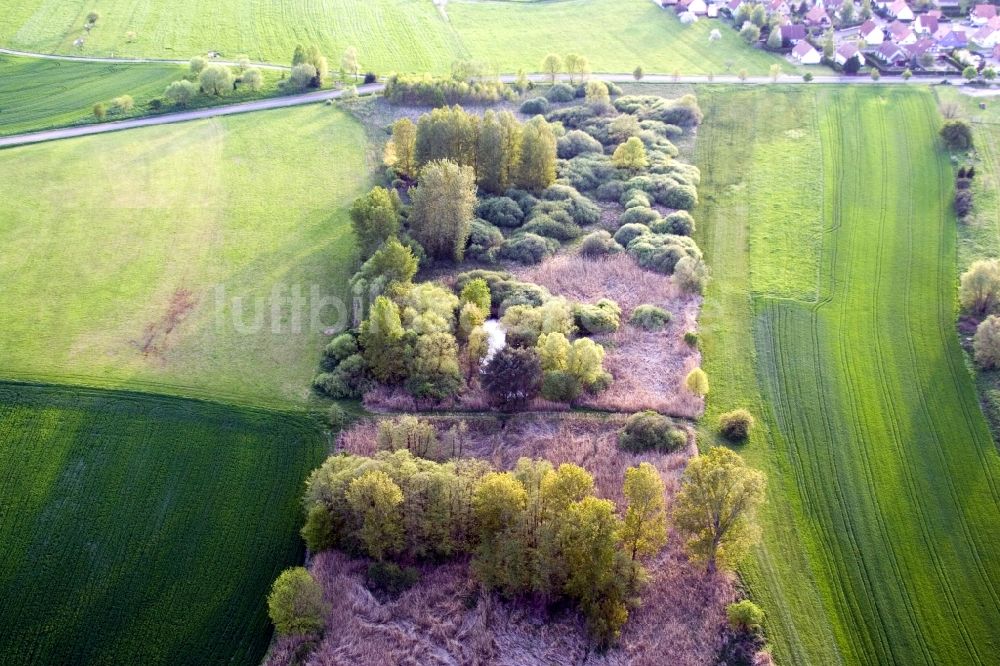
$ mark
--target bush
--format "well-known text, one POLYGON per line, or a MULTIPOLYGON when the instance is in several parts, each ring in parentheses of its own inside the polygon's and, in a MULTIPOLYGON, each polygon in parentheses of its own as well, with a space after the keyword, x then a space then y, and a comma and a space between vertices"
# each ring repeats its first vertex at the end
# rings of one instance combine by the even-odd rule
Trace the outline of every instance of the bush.
POLYGON ((971 128, 966 121, 958 119, 951 119, 945 121, 940 130, 940 134, 946 146, 950 150, 966 150, 972 147, 973 143, 973 138, 971 128))
POLYGON ((523 232, 563 241, 570 240, 578 237, 582 234, 582 230, 566 216, 566 220, 560 220, 546 214, 536 214, 522 228, 523 232))
POLYGON ((477 216, 498 227, 513 228, 519 227, 523 222, 525 213, 514 199, 505 196, 480 199, 474 212, 477 216))
POLYGON ((654 224, 650 224, 651 230, 656 233, 662 233, 686 236, 691 236, 695 229, 695 222, 691 215, 687 211, 679 210, 665 216, 660 222, 654 224))
POLYGON ((1000 368, 1000 317, 991 315, 979 324, 973 337, 974 358, 978 365, 985 369, 993 369, 1000 368))
POLYGON ((617 253, 625 249, 616 242, 608 231, 604 230, 598 230, 587 235, 583 240, 580 246, 580 254, 585 257, 594 258, 617 253))
POLYGON ((564 83, 556 83, 546 91, 545 96, 548 101, 557 103, 573 101, 576 97, 576 89, 568 84, 564 83))
POLYGON ((574 305, 573 312, 576 325, 587 334, 603 334, 615 332, 620 326, 620 319, 621 311, 617 303, 609 299, 601 299, 595 305, 583 304, 574 305))
POLYGON ((503 195, 515 201, 522 211, 523 215, 528 217, 538 203, 538 199, 528 191, 516 188, 510 188, 503 195))
POLYGON ((285 635, 307 635, 321 632, 325 625, 325 617, 327 610, 321 586, 304 567, 294 567, 284 570, 275 581, 267 600, 269 614, 278 634, 285 635))
POLYGON ((694 395, 699 397, 703 397, 707 395, 709 391, 709 383, 707 374, 700 368, 694 368, 689 372, 684 381, 685 388, 694 395))
POLYGON ((662 204, 671 208, 687 210, 695 207, 698 202, 697 191, 692 185, 676 185, 667 189, 665 197, 661 199, 662 204))
POLYGON ((402 567, 390 562, 373 562, 368 567, 366 575, 366 587, 376 595, 384 598, 395 599, 418 582, 420 575, 418 570, 412 567, 402 567))
POLYGON ((185 80, 171 82, 164 91, 164 97, 176 105, 181 106, 187 105, 197 92, 196 86, 192 82, 185 80))
POLYGON ((648 410, 629 416, 623 429, 619 435, 619 444, 625 451, 636 452, 654 451, 665 453, 676 451, 686 445, 687 437, 683 430, 676 427, 671 419, 654 411, 648 410))
POLYGON ((729 604, 726 609, 726 613, 729 624, 734 630, 755 631, 761 628, 764 618, 764 613, 758 606, 749 600, 742 600, 735 603, 729 604))
POLYGON ((628 247, 631 242, 637 238, 651 233, 650 228, 643 224, 634 223, 622 226, 614 235, 614 240, 624 247, 628 247))
POLYGON ((721 434, 727 439, 734 442, 744 441, 747 438, 755 422, 753 417, 749 411, 745 409, 739 409, 721 414, 719 418, 719 429, 721 434))
POLYGON ((653 199, 649 194, 642 190, 637 188, 632 188, 625 191, 620 198, 620 202, 626 210, 638 207, 650 208, 653 204, 653 199))
POLYGON ((707 266, 702 259, 689 256, 683 256, 677 262, 674 269, 674 276, 676 284, 686 293, 693 294, 699 294, 703 292, 706 283, 708 279, 708 270, 707 266))
POLYGON ((641 224, 653 230, 653 225, 659 224, 663 219, 657 211, 651 208, 639 205, 628 208, 619 218, 619 224, 624 225, 641 224))
POLYGON ((549 109, 549 101, 543 97, 536 97, 527 100, 522 103, 519 110, 522 114, 534 116, 535 115, 543 115, 547 113, 549 109))
POLYGON ((356 339, 351 333, 342 333, 329 342, 324 351, 324 355, 332 361, 339 362, 354 354, 358 353, 359 349, 356 339))
MULTIPOLYGON (((609 180, 615 177, 616 170, 606 155, 595 153, 585 153, 565 162, 560 169, 560 177, 579 191, 593 191, 598 189, 604 184, 610 182, 620 182, 609 180)), ((617 195, 604 200, 617 200, 617 195)))
POLYGON ((963 308, 978 314, 986 314, 993 311, 1000 302, 1000 260, 994 259, 975 261, 966 272, 961 275, 960 282, 959 299, 963 308))
POLYGON ((685 236, 647 233, 636 237, 627 244, 626 248, 630 255, 636 259, 640 266, 667 275, 671 275, 680 260, 684 257, 690 257, 701 260, 701 252, 693 240, 685 236))
POLYGON ((522 233, 505 240, 498 250, 498 256, 503 259, 514 261, 527 265, 536 264, 555 254, 559 246, 558 241, 531 233, 522 233))
POLYGON ((164 100, 161 98, 153 98, 149 100, 148 105, 149 110, 153 111, 157 111, 162 109, 164 100))
POLYGON ((538 354, 535 350, 507 346, 499 350, 487 364, 482 374, 482 386, 497 405, 505 409, 510 409, 529 401, 538 396, 543 380, 542 369, 538 354))
POLYGON ((371 84, 377 82, 377 75, 373 72, 366 72, 363 79, 363 84, 371 84))
POLYGON ((596 190, 595 195, 598 200, 606 202, 620 200, 625 190, 625 184, 617 180, 605 182, 599 185, 596 190))
POLYGON ((636 307, 632 312, 629 320, 631 324, 648 331, 655 331, 662 330, 672 320, 672 314, 664 309, 650 304, 643 304, 636 307))
POLYGON ((352 399, 360 397, 367 385, 367 364, 360 352, 347 357, 337 365, 333 371, 320 374, 314 379, 313 386, 320 393, 335 399, 352 399))
POLYGON ((954 204, 956 215, 960 218, 965 218, 972 211, 973 203, 973 196, 971 190, 958 190, 955 195, 954 204))
POLYGON ((542 192, 543 201, 541 204, 543 211, 551 210, 546 202, 559 202, 561 209, 566 211, 575 223, 582 225, 594 224, 600 220, 600 211, 599 207, 571 186, 557 184, 552 185, 542 192))
POLYGON ((558 402, 563 402, 570 403, 577 399, 581 393, 581 387, 578 379, 570 372, 556 370, 545 373, 541 390, 541 396, 547 400, 558 402))
POLYGON ((469 237, 467 243, 466 258, 489 263, 495 261, 497 252, 504 239, 502 232, 496 227, 485 220, 477 218, 471 224, 469 237))
POLYGON ((585 153, 599 153, 603 154, 603 147, 601 143, 582 130, 571 130, 557 141, 557 153, 559 158, 564 159, 569 159, 585 153))
POLYGON ((697 348, 700 342, 700 337, 698 333, 694 331, 686 331, 684 335, 684 339, 685 343, 689 346, 693 348, 697 348))

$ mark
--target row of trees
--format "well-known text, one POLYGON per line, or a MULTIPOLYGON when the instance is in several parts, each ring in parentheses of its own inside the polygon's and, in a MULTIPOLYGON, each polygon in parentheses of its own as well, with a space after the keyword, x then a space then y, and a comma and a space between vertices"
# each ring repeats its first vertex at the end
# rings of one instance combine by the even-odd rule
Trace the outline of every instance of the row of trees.
POLYGON ((421 169, 430 162, 444 159, 472 169, 475 185, 486 192, 499 194, 512 187, 538 191, 548 187, 556 178, 556 139, 551 127, 542 117, 536 117, 522 124, 508 111, 496 112, 489 109, 482 118, 456 107, 436 109, 421 116, 415 126, 407 117, 394 122, 385 160, 401 178, 423 182, 421 169))

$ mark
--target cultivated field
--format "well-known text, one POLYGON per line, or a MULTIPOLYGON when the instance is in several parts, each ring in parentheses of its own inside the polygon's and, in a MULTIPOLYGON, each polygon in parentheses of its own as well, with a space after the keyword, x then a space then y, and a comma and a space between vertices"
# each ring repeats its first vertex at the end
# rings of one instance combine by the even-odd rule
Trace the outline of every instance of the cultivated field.
POLYGON ((932 94, 919 90, 812 88, 782 91, 700 91, 699 98, 706 115, 698 147, 703 197, 699 240, 714 271, 702 318, 706 367, 714 382, 708 415, 746 405, 765 418, 745 454, 772 479, 763 543, 745 578, 769 614, 768 630, 780 661, 791 663, 989 663, 993 658, 994 627, 1000 619, 1000 516, 1000 464, 955 335, 955 221, 950 211, 952 173, 935 140, 940 121, 932 94), (808 210, 819 191, 822 214, 819 256, 800 224, 815 229, 812 217, 789 218, 784 230, 770 221, 773 188, 759 186, 758 159, 785 159, 808 166, 788 171, 799 187, 784 194, 782 208, 808 210), (819 129, 820 153, 811 152, 809 140, 787 142, 814 123, 819 129), (756 152, 778 142, 784 151, 765 155, 756 152), (806 270, 816 256, 818 273, 806 270))
POLYGON ((287 63, 296 43, 316 43, 329 55, 336 71, 341 53, 349 46, 358 47, 362 66, 378 72, 447 72, 456 59, 471 58, 500 67, 501 71, 537 70, 547 52, 576 52, 587 57, 594 72, 630 72, 640 63, 650 72, 719 73, 746 68, 753 74, 766 74, 771 63, 783 62, 763 52, 746 47, 735 32, 717 21, 701 21, 690 27, 682 26, 673 12, 664 11, 648 0, 558 0, 536 4, 471 0, 449 1, 442 14, 430 0, 346 0, 335 3, 281 2, 277 0, 228 0, 222 3, 205 3, 192 0, 110 0, 96 4, 79 0, 59 2, 1 0, 0 5, 0 45, 29 51, 171 58, 185 58, 214 49, 230 58, 243 53, 253 59, 287 63), (102 16, 90 32, 83 30, 87 14, 96 8, 102 16), (719 28, 723 39, 710 43, 707 38, 712 29, 719 28), (82 37, 82 48, 72 44, 82 37))
POLYGON ((290 110, 267 112, 62 141, 0 152, 0 175, 6 203, 0 214, 0 312, 0 345, 5 351, 1 376, 176 393, 253 404, 301 404, 307 397, 323 340, 322 328, 338 320, 338 310, 327 306, 314 324, 310 311, 326 297, 345 298, 354 259, 346 208, 368 182, 364 134, 361 126, 340 111, 318 105, 290 110), (292 287, 301 288, 300 319, 292 315, 292 287))
POLYGON ((302 483, 310 469, 322 460, 327 445, 312 423, 299 416, 131 394, 6 384, 0 386, 0 544, 0 664, 257 664, 271 634, 264 599, 272 580, 282 568, 301 560, 303 550, 297 537, 302 483))

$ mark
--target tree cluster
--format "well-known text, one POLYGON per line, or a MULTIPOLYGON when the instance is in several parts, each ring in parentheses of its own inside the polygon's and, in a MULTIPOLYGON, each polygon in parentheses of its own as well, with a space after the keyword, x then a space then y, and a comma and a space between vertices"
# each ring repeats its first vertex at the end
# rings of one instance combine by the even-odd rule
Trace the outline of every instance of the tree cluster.
POLYGON ((432 77, 428 75, 420 76, 410 76, 392 75, 387 79, 384 97, 393 105, 430 106, 437 107, 465 103, 493 103, 501 101, 511 101, 516 98, 516 93, 510 87, 498 80, 479 80, 470 82, 453 78, 432 77))

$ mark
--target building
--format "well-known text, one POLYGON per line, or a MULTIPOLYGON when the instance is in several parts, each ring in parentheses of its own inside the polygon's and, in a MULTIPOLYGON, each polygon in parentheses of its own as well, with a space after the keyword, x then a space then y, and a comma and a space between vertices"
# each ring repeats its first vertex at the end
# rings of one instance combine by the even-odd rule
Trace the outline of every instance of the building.
POLYGON ((975 25, 984 25, 991 19, 997 16, 997 9, 995 5, 989 4, 978 4, 970 11, 970 18, 975 25))
POLYGON ((802 64, 807 65, 820 64, 822 60, 821 54, 809 42, 802 40, 793 48, 792 53, 793 58, 802 64))
POLYGON ((897 20, 888 26, 888 33, 891 41, 901 46, 916 43, 917 37, 909 25, 897 20))
POLYGON ((863 63, 863 57, 856 44, 849 42, 840 45, 836 50, 834 56, 834 60, 838 65, 843 66, 852 58, 856 56, 861 63, 863 63))
POLYGON ((908 53, 897 45, 891 42, 884 42, 874 52, 874 57, 886 64, 893 67, 905 67, 908 63, 910 59, 908 53))
POLYGON ((779 27, 782 38, 783 45, 788 46, 794 46, 806 39, 807 34, 805 26, 801 24, 788 24, 779 27))
POLYGON ((900 21, 913 21, 915 17, 914 13, 905 0, 896 0, 886 6, 887 13, 894 18, 900 21))
POLYGON ((859 27, 859 36, 866 44, 874 46, 884 43, 884 33, 881 27, 877 25, 874 21, 868 20, 859 27))
POLYGON ((821 4, 815 4, 806 14, 804 18, 806 25, 814 27, 824 27, 830 25, 831 21, 826 11, 821 4))
POLYGON ((928 14, 919 14, 913 24, 914 29, 918 34, 930 36, 934 34, 938 29, 939 25, 939 17, 928 14))

